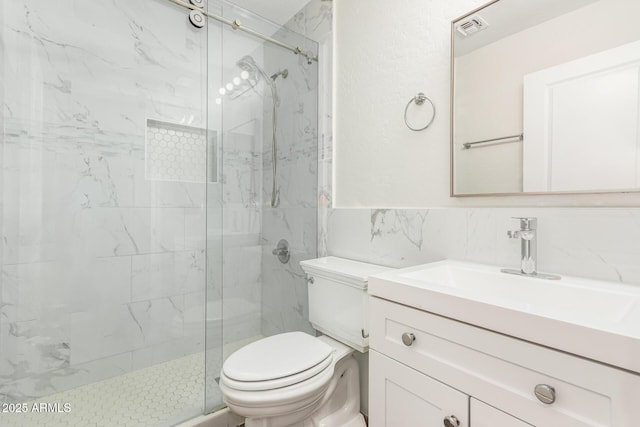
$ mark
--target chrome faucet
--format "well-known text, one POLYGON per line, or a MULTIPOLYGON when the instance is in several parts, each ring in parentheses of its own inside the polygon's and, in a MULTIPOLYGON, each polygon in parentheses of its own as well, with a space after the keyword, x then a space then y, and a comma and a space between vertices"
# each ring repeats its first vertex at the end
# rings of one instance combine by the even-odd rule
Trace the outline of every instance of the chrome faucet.
POLYGON ((508 231, 507 234, 508 238, 520 239, 521 247, 521 266, 520 270, 510 269, 502 269, 501 271, 505 273, 554 280, 560 279, 560 276, 541 273, 537 272, 537 218, 531 217, 516 217, 513 219, 519 219, 520 223, 520 230, 508 231))

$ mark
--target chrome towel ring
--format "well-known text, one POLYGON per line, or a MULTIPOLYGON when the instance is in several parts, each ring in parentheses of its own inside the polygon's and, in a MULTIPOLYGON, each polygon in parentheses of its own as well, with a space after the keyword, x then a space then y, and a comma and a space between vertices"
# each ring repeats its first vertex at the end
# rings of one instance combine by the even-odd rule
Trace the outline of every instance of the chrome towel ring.
POLYGON ((427 97, 424 93, 420 92, 412 98, 407 104, 404 111, 404 120, 406 125, 410 130, 415 131, 421 131, 427 129, 433 122, 435 118, 436 113, 436 109, 434 104, 431 99, 427 97), (433 112, 431 117, 427 124, 423 127, 419 128, 414 128, 408 123, 407 116, 408 109, 412 102, 419 106, 423 105, 427 100, 431 104, 433 112))

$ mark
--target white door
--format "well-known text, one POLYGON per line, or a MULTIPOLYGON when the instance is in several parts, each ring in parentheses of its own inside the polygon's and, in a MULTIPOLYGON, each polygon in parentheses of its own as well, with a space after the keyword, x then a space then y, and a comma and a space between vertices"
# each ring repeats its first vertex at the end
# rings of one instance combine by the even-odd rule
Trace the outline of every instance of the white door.
POLYGON ((523 191, 528 192, 608 190, 634 189, 640 186, 640 41, 621 46, 524 76, 523 191))
POLYGON ((468 414, 469 396, 452 388, 371 349, 369 353, 370 390, 369 397, 369 427, 444 426, 445 417, 455 417, 459 422, 459 427, 469 427, 468 414))
POLYGON ((470 410, 472 422, 470 427, 532 427, 532 425, 524 422, 506 413, 473 398, 470 398, 470 410))

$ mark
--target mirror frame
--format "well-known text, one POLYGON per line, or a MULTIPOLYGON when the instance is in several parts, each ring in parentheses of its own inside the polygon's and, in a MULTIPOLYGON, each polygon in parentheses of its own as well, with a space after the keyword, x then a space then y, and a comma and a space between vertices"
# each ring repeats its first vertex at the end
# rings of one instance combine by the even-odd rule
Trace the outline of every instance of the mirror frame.
POLYGON ((508 0, 492 0, 480 6, 451 21, 450 30, 450 139, 450 198, 472 198, 483 197, 530 196, 552 196, 575 195, 619 194, 635 194, 640 193, 640 188, 634 189, 608 190, 559 191, 541 192, 526 192, 500 193, 468 193, 459 194, 455 193, 454 152, 454 103, 455 79, 454 81, 455 69, 454 42, 455 42, 455 26, 457 22, 477 13, 490 6, 501 1, 510 1, 508 0))

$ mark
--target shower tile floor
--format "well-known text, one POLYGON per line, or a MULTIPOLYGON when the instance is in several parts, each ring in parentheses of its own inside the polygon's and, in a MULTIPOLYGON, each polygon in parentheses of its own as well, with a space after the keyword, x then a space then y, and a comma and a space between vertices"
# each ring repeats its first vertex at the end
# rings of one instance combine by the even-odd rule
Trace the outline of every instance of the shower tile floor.
MULTIPOLYGON (((205 372, 204 353, 198 353, 108 379, 44 397, 27 403, 28 413, 0 413, 0 427, 62 426, 124 426, 128 427, 170 425, 176 424, 186 419, 202 414, 204 401, 204 386, 205 372), (31 411, 32 405, 42 403, 57 404, 62 412, 64 403, 69 403, 71 407, 68 413, 56 412, 35 412, 31 411)), ((210 395, 208 399, 217 398, 210 395)))

